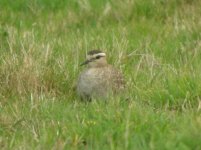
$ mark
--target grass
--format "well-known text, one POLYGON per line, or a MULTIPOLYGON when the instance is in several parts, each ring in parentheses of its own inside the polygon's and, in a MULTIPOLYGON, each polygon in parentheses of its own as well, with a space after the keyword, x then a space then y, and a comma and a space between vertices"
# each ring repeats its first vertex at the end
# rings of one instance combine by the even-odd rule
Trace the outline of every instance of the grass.
POLYGON ((144 0, 126 1, 117 0, 101 1, 88 0, 84 1, 65 0, 61 1, 55 0, 50 1, 46 0, 0 0, 0 145, 1 149, 133 149, 201 149, 201 137, 200 133, 201 127, 201 43, 200 0, 159 0, 148 1, 144 0), (107 103, 100 101, 94 101, 90 103, 81 102, 72 87, 82 69, 78 65, 83 61, 87 50, 102 49, 108 54, 108 61, 113 64, 123 72, 128 83, 128 93, 124 95, 131 98, 127 102, 123 98, 110 98, 107 103))

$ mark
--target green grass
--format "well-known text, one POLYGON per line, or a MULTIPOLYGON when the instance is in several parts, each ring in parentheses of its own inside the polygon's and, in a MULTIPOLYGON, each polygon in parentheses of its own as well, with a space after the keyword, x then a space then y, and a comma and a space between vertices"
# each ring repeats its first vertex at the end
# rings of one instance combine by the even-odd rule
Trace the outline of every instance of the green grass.
POLYGON ((113 0, 85 0, 61 0, 14 0, 0 0, 0 145, 1 149, 115 149, 160 149, 182 149, 201 149, 201 109, 201 26, 200 22, 201 14, 201 0, 134 0, 129 1, 113 0), (92 49, 103 49, 108 55, 108 61, 113 64, 123 72, 128 83, 128 92, 124 95, 131 98, 126 101, 122 96, 116 99, 111 97, 107 102, 95 101, 88 103, 81 102, 73 89, 73 85, 82 69, 79 65, 84 59, 86 52, 92 49))

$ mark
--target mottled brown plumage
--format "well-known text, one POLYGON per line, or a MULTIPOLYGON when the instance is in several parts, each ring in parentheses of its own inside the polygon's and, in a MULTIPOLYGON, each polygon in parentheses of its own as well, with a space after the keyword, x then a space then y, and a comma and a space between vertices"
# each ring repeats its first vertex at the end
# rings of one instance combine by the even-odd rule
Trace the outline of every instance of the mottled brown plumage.
POLYGON ((123 92, 121 91, 125 88, 125 84, 124 79, 120 71, 119 71, 112 66, 107 63, 106 57, 105 53, 102 52, 98 50, 94 50, 87 53, 87 60, 81 65, 87 65, 87 68, 80 74, 77 85, 77 92, 80 97, 85 100, 93 98, 106 98, 110 95, 118 95, 116 94, 123 92))

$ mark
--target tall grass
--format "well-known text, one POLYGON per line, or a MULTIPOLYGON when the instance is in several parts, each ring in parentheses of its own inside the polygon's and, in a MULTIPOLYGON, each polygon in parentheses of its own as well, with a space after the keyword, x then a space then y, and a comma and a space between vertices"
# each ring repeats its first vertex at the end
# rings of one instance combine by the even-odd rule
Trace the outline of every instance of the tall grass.
POLYGON ((200 114, 201 104, 201 36, 200 10, 201 0, 158 0, 149 1, 137 0, 128 0, 124 1, 118 0, 103 1, 83 0, 78 1, 70 0, 59 1, 55 0, 17 0, 13 1, 7 0, 0 0, 0 148, 5 149, 177 149, 200 149, 200 143, 201 137, 199 133, 201 126, 200 114), (86 52, 92 49, 101 49, 107 53, 108 61, 123 72, 128 83, 128 91, 125 96, 131 98, 126 101, 120 97, 116 99, 111 97, 107 102, 95 101, 87 103, 80 102, 73 87, 82 68, 78 65, 85 59, 86 52))

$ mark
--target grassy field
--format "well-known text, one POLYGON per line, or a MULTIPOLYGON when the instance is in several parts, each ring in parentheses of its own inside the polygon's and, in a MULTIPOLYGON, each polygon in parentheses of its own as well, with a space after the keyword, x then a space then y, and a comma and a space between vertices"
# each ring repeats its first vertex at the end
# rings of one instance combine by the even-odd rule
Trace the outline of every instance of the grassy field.
POLYGON ((201 150, 201 29, 201 0, 78 0, 0 0, 0 145, 1 149, 81 149, 120 150, 131 149, 142 150, 146 149, 161 150, 166 149, 201 150), (90 103, 81 102, 72 87, 82 69, 79 65, 85 58, 86 52, 92 49, 101 49, 108 54, 108 61, 123 72, 128 83, 128 92, 124 95, 131 98, 127 101, 122 98, 115 99, 111 97, 106 103, 102 101, 94 101, 90 103))

